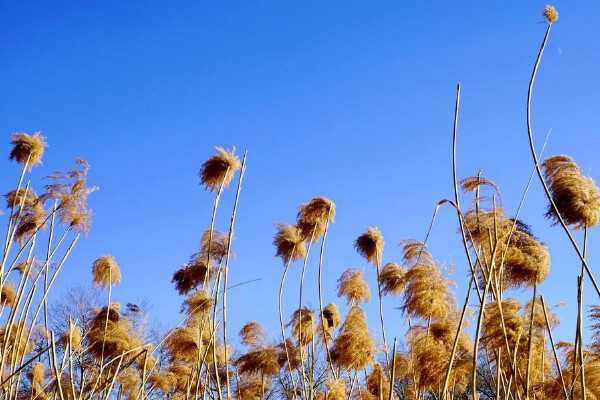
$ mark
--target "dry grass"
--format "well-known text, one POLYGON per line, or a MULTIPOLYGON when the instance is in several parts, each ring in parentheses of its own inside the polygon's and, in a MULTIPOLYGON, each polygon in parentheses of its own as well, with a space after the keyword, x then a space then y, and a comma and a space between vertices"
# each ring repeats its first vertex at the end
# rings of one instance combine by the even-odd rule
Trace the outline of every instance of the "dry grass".
MULTIPOLYGON (((200 166, 200 181, 210 193, 216 192, 210 228, 202 232, 198 249, 181 268, 175 269, 172 281, 182 298, 182 320, 165 334, 156 334, 148 329, 146 313, 133 304, 111 303, 111 289, 121 281, 121 270, 112 256, 102 256, 92 264, 92 285, 108 291, 108 304, 68 317, 53 330, 48 320, 56 319, 48 303, 50 288, 80 236, 85 236, 92 223, 86 199, 96 188, 87 186, 88 163, 78 159, 75 169, 48 177, 39 197, 27 172, 40 163, 46 146, 44 136, 15 133, 10 140, 12 147, 9 157, 23 168, 18 185, 6 194, 7 230, 0 276, 0 373, 3 399, 88 400, 92 399, 143 400, 231 399, 342 400, 439 399, 471 398, 516 400, 561 398, 572 390, 574 398, 600 399, 600 306, 593 305, 588 316, 578 312, 578 325, 591 327, 591 339, 578 328, 574 343, 554 343, 551 333, 561 322, 551 310, 547 320, 536 293, 551 271, 549 248, 519 218, 520 207, 514 217, 502 205, 499 187, 491 180, 477 176, 459 181, 465 196, 473 197, 470 208, 464 212, 455 201, 466 232, 463 246, 470 262, 464 286, 477 285, 478 299, 467 296, 461 311, 449 274, 423 241, 403 240, 401 264, 382 260, 395 255, 385 247, 381 231, 369 227, 353 243, 360 256, 375 266, 376 273, 355 269, 344 270, 337 282, 322 283, 321 271, 327 262, 324 235, 336 215, 336 205, 325 197, 317 197, 299 207, 296 225, 276 224, 273 242, 275 254, 284 264, 279 303, 282 315, 284 278, 292 261, 304 261, 301 282, 312 277, 310 247, 320 239, 318 294, 320 315, 300 302, 285 327, 281 316, 281 336, 275 341, 257 320, 244 324, 236 341, 227 340, 226 302, 227 276, 236 274, 232 249, 235 214, 244 166, 232 150, 219 149, 200 166), (219 199, 236 175, 240 177, 230 224, 223 232, 216 229, 224 218, 216 215, 219 199), (371 300, 368 281, 377 278, 383 343, 375 340, 380 326, 372 330, 367 322, 376 317, 360 307, 371 300), (389 295, 390 315, 396 320, 391 331, 401 346, 389 354, 383 326, 383 295, 389 295), (475 338, 467 327, 473 318, 473 310, 480 310, 475 338), (340 307, 332 302, 323 308, 323 298, 335 293, 343 300, 340 307), (524 305, 511 297, 517 289, 533 300, 524 305), (481 196, 480 191, 492 191, 492 197, 481 196)), ((548 208, 545 215, 555 223, 562 218, 571 229, 590 229, 599 223, 600 193, 592 178, 583 176, 578 166, 567 156, 553 156, 543 162, 544 181, 559 214, 548 208)), ((558 20, 558 11, 549 5, 543 14, 550 25, 558 20)), ((315 301, 314 285, 307 285, 305 305, 315 301)), ((334 259, 328 267, 334 274, 338 267, 334 259)))

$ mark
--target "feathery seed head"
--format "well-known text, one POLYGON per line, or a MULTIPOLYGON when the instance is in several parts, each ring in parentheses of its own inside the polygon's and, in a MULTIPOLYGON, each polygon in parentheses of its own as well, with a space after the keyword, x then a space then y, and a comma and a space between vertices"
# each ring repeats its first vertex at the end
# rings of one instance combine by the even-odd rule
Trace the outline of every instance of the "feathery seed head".
MULTIPOLYGON (((226 233, 214 230, 206 230, 203 234, 200 245, 200 252, 196 254, 201 256, 205 262, 208 257, 218 263, 220 263, 226 258, 229 247, 229 237, 226 233)), ((234 257, 235 257, 235 253, 229 252, 234 257)))
POLYGON ((296 226, 285 224, 275 224, 277 231, 272 244, 276 246, 276 257, 281 257, 285 266, 289 263, 306 257, 306 248, 304 238, 300 229, 296 226))
POLYGON ((210 295, 208 289, 205 288, 196 292, 192 294, 183 302, 181 311, 194 316, 201 318, 207 316, 213 304, 213 299, 210 295))
POLYGON ((260 323, 254 321, 250 321, 245 324, 242 328, 239 333, 242 343, 249 347, 258 348, 264 347, 265 343, 265 333, 260 323))
POLYGON ((406 270, 402 268, 395 263, 387 263, 383 268, 380 273, 379 279, 381 287, 381 291, 383 295, 390 294, 395 297, 401 294, 404 290, 406 286, 406 270))
POLYGON ((326 383, 327 392, 326 390, 325 400, 345 400, 347 396, 346 389, 347 385, 345 380, 341 377, 334 380, 329 379, 326 383))
POLYGON ((14 160, 23 166, 28 160, 28 170, 30 171, 35 166, 41 164, 41 160, 44 152, 45 147, 47 147, 46 138, 36 131, 32 136, 25 133, 14 133, 11 137, 10 141, 13 146, 9 156, 9 160, 14 160))
POLYGON ((337 289, 338 289, 337 297, 346 297, 347 303, 349 305, 358 305, 361 303, 365 303, 370 301, 370 289, 364 278, 363 272, 350 268, 343 272, 338 281, 337 289))
POLYGON ((362 370, 373 364, 374 360, 375 348, 374 342, 369 333, 364 311, 358 306, 353 306, 346 317, 345 321, 341 327, 338 335, 335 339, 333 348, 331 352, 332 361, 338 367, 349 370, 353 369, 362 370))
POLYGON ((322 335, 323 333, 323 327, 327 336, 332 337, 334 331, 341 323, 341 318, 338 307, 335 303, 329 303, 323 310, 322 317, 320 323, 321 325, 318 330, 319 334, 322 335))
POLYGON ((414 240, 404 240, 403 245, 404 259, 409 267, 405 275, 406 286, 404 292, 404 304, 401 309, 411 316, 425 318, 444 319, 448 317, 452 305, 451 300, 451 291, 449 287, 448 282, 436 265, 436 263, 424 244, 414 240))
POLYGON ((121 282, 121 276, 120 269, 113 257, 110 255, 104 255, 97 259, 92 265, 93 283, 93 287, 100 287, 104 289, 115 286, 121 282))
POLYGON ((356 240, 354 245, 360 255, 364 257, 367 261, 367 262, 379 265, 381 262, 382 253, 384 245, 383 236, 378 228, 369 227, 366 232, 360 235, 356 240))
POLYGON ((334 223, 335 211, 335 203, 324 197, 315 197, 309 202, 300 206, 297 216, 297 225, 300 230, 303 237, 309 242, 314 243, 324 234, 326 226, 330 222, 334 223))
POLYGON ((14 306, 17 295, 17 294, 13 285, 11 284, 6 283, 2 286, 2 290, 0 296, 0 305, 3 307, 10 307, 12 308, 14 306))
POLYGON ((234 364, 238 369, 239 373, 245 375, 273 376, 278 374, 279 370, 278 356, 279 354, 277 348, 271 347, 265 347, 267 348, 255 349, 250 351, 234 360, 234 364))
POLYGON ((191 256, 189 264, 185 264, 173 274, 172 283, 175 284, 176 289, 180 295, 187 294, 193 289, 204 284, 205 280, 208 283, 213 279, 214 275, 213 261, 212 260, 206 265, 206 257, 200 253, 196 253, 191 256))
POLYGON ((307 308, 303 308, 295 310, 290 321, 285 327, 292 327, 292 332, 293 336, 300 345, 307 345, 312 342, 315 333, 316 325, 314 312, 307 308))
POLYGON ((559 16, 559 14, 555 7, 554 7, 550 5, 546 5, 543 15, 545 17, 549 24, 551 24, 557 20, 558 20, 559 16))
POLYGON ((205 185, 208 191, 213 192, 221 187, 226 188, 230 183, 235 173, 241 166, 239 159, 235 154, 235 147, 233 147, 231 151, 226 150, 221 147, 215 147, 217 153, 204 162, 199 172, 200 184, 205 185))
MULTIPOLYGON (((550 193, 560 215, 567 225, 574 226, 574 229, 581 229, 594 226, 598 223, 600 211, 600 192, 593 179, 582 175, 578 166, 569 156, 559 155, 546 159, 542 164, 546 181, 549 187, 550 193)), ((550 204, 545 217, 552 219, 556 225, 560 221, 550 204)))
POLYGON ((87 187, 87 174, 89 169, 89 165, 85 159, 76 159, 76 163, 77 167, 68 172, 56 171, 54 175, 44 178, 52 182, 45 186, 46 192, 39 197, 44 202, 51 200, 55 200, 59 202, 58 209, 58 221, 86 235, 91 225, 92 210, 87 209, 87 199, 88 195, 99 189, 96 187, 87 187))
POLYGON ((33 391, 37 394, 41 394, 44 386, 44 364, 40 362, 34 365, 27 375, 27 376, 30 381, 33 391))
POLYGON ((46 216, 41 199, 36 194, 32 189, 21 189, 12 191, 4 195, 8 209, 14 209, 12 220, 16 222, 15 241, 22 244, 31 237, 31 235, 43 227, 46 216))
POLYGON ((549 271, 550 261, 550 257, 546 246, 527 233, 516 231, 513 236, 512 243, 508 248, 504 262, 505 274, 504 276, 505 284, 512 288, 525 287, 531 287, 535 284, 541 284, 545 279, 549 271))

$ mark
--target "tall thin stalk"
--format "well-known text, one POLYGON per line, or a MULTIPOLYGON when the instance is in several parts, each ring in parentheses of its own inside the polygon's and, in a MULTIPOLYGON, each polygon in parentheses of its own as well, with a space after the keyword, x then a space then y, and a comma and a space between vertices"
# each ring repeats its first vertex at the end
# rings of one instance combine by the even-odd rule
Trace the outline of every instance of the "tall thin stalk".
POLYGON ((223 336, 224 356, 224 360, 226 368, 226 383, 227 399, 231 398, 230 389, 230 384, 229 365, 227 351, 227 337, 226 314, 227 307, 226 306, 226 300, 228 276, 228 271, 231 249, 231 244, 233 237, 233 232, 235 219, 242 182, 246 167, 246 163, 247 151, 245 151, 241 167, 240 175, 233 208, 229 229, 224 276, 224 284, 222 296, 223 300, 223 307, 222 311, 223 323, 223 336))
POLYGON ((552 23, 549 23, 534 66, 528 88, 526 114, 527 112, 527 127, 530 149, 538 176, 555 215, 560 224, 567 235, 572 246, 576 252, 582 263, 599 297, 600 297, 600 290, 588 265, 585 258, 560 213, 553 199, 549 189, 545 181, 540 167, 533 140, 531 124, 531 103, 532 91, 539 64, 545 48, 549 35, 551 29, 552 23))

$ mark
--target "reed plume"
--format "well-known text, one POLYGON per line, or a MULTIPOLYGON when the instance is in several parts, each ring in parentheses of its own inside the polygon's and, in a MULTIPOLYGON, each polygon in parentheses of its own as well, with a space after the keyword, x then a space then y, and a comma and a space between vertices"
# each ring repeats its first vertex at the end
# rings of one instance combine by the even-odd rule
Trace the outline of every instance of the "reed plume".
POLYGON ((325 231, 326 225, 330 222, 334 222, 335 212, 335 203, 324 197, 315 197, 309 202, 300 206, 297 216, 297 226, 305 240, 314 243, 322 236, 325 231))
POLYGON ((72 320, 69 320, 69 325, 68 323, 67 331, 62 334, 59 339, 58 343, 66 348, 68 346, 71 350, 71 351, 79 349, 81 345, 82 339, 82 331, 78 326, 74 324, 72 320))
POLYGON ((45 380, 44 371, 45 368, 43 363, 37 362, 32 368, 27 375, 31 385, 32 399, 43 399, 45 396, 43 391, 45 384, 44 385, 45 380))
POLYGON ((136 338, 134 330, 131 322, 120 317, 120 303, 113 303, 109 307, 104 307, 97 311, 93 318, 87 337, 89 343, 88 352, 96 358, 108 357, 108 358, 121 355, 132 348, 136 338))
POLYGON ((405 275, 406 283, 406 287, 404 293, 404 303, 401 309, 410 316, 426 319, 432 318, 438 320, 442 320, 447 318, 452 307, 451 294, 448 284, 445 278, 437 267, 436 263, 424 244, 414 240, 406 240, 402 242, 403 246, 404 260, 409 267, 405 275))
MULTIPOLYGON (((559 155, 546 159, 542 164, 545 179, 550 191, 551 195, 560 215, 567 225, 571 225, 575 229, 581 229, 594 226, 598 223, 600 211, 600 193, 593 179, 582 175, 578 166, 569 156, 559 155)), ((551 204, 546 213, 546 217, 553 220, 554 224, 558 224, 559 220, 551 204)))
POLYGON ((338 367, 347 370, 363 370, 374 363, 375 346, 374 342, 369 333, 364 311, 358 306, 353 306, 350 310, 337 336, 334 340, 331 356, 333 363, 338 367))
POLYGON ((383 295, 391 294, 394 297, 396 297, 404 292, 406 285, 406 269, 399 266, 395 263, 387 263, 382 269, 379 278, 380 283, 381 287, 381 291, 383 295))
POLYGON ((245 323, 239 333, 242 343, 249 347, 258 348, 264 347, 265 343, 265 333, 260 323, 253 321, 245 323))
POLYGON ((549 24, 551 24, 559 19, 559 14, 555 7, 554 7, 550 5, 546 5, 543 15, 549 24))
MULTIPOLYGON (((227 256, 229 248, 229 237, 226 233, 213 230, 206 230, 203 234, 200 245, 200 252, 196 254, 199 256, 194 260, 201 263, 200 258, 205 260, 209 257, 218 263, 221 263, 227 256)), ((229 250, 229 254, 234 258, 235 254, 229 250)))
POLYGON ((299 344, 305 346, 312 342, 315 332, 316 326, 314 312, 308 308, 304 308, 295 310, 290 321, 285 327, 292 327, 292 334, 299 344))
POLYGON ((13 365, 25 356, 33 351, 33 343, 27 340, 26 334, 27 324, 23 321, 13 321, 0 328, 0 349, 4 349, 6 353, 5 361, 7 365, 13 365))
POLYGON ((277 375, 279 371, 278 352, 276 348, 270 347, 265 347, 267 348, 255 349, 250 351, 242 355, 233 361, 238 370, 241 374, 258 375, 268 377, 277 375))
POLYGON ((16 224, 16 228, 14 240, 22 244, 34 233, 44 227, 46 216, 41 199, 36 194, 32 189, 25 190, 21 188, 10 192, 5 195, 6 204, 8 209, 18 208, 22 202, 23 205, 19 212, 12 215, 12 219, 16 224))
POLYGON ((287 338, 285 343, 280 343, 275 347, 279 350, 278 361, 281 369, 288 364, 290 371, 299 369, 301 365, 306 359, 305 354, 300 351, 300 346, 295 346, 291 339, 287 338))
POLYGON ((10 284, 4 284, 1 291, 0 298, 0 305, 3 307, 8 307, 12 308, 14 306, 17 295, 14 285, 10 284))
POLYGON ((93 286, 104 289, 115 286, 121 282, 121 276, 120 269, 112 255, 104 255, 94 261, 92 266, 93 282, 93 286))
POLYGON ((356 240, 354 245, 359 254, 365 258, 370 263, 377 264, 381 263, 382 255, 384 244, 383 236, 378 228, 369 227, 366 232, 360 235, 356 240))
POLYGON ((41 160, 43 156, 45 147, 47 147, 46 138, 36 131, 33 135, 29 135, 26 133, 14 133, 11 137, 10 142, 13 146, 10 153, 9 158, 11 160, 15 160, 18 164, 27 165, 28 170, 31 171, 33 167, 41 164, 41 160))
POLYGON ((342 377, 337 379, 329 379, 326 383, 326 389, 325 400, 342 400, 346 399, 347 387, 346 381, 342 377))
POLYGON ((505 273, 504 277, 506 285, 513 288, 526 287, 532 287, 536 284, 542 283, 548 275, 550 264, 550 257, 547 248, 547 246, 528 234, 523 232, 517 231, 514 235, 511 244, 506 253, 504 264, 505 273))
POLYGON ((203 289, 198 291, 197 291, 190 295, 184 301, 182 305, 181 311, 191 316, 199 318, 207 317, 213 305, 213 299, 208 290, 209 289, 203 289))
POLYGON ((319 328, 317 331, 322 335, 323 331, 330 339, 332 337, 335 330, 341 323, 341 318, 338 307, 335 303, 329 303, 323 310, 319 328))
POLYGON ((235 173, 241 166, 240 160, 235 154, 235 147, 230 150, 226 150, 221 147, 216 147, 214 149, 218 152, 203 163, 199 172, 200 184, 205 185, 207 190, 211 193, 218 189, 222 186, 224 188, 229 185, 235 173))
POLYGON ((296 226, 285 224, 275 224, 277 232, 273 241, 273 244, 276 248, 276 257, 281 257, 284 264, 285 265, 306 257, 306 248, 304 238, 300 229, 296 226))
POLYGON ((337 291, 338 297, 345 297, 348 305, 358 305, 362 303, 366 303, 370 301, 370 290, 368 285, 364 279, 364 275, 362 271, 350 268, 344 271, 338 280, 337 291))
POLYGON ((67 226, 87 235, 92 221, 92 211, 87 209, 87 196, 98 189, 97 187, 87 187, 87 174, 89 169, 89 165, 86 160, 81 159, 77 159, 76 162, 77 167, 68 172, 56 171, 54 175, 49 176, 45 178, 51 182, 45 186, 46 192, 39 197, 44 201, 53 200, 58 201, 58 221, 67 225, 67 226))
POLYGON ((215 273, 212 260, 207 265, 205 256, 198 253, 192 255, 188 264, 185 264, 173 274, 172 282, 180 295, 188 294, 192 290, 201 286, 206 282, 210 282, 214 277, 215 273))
POLYGON ((393 386, 391 385, 387 376, 379 363, 375 363, 375 364, 371 372, 366 379, 366 388, 369 393, 377 399, 383 398, 384 399, 389 399, 391 389, 393 392, 393 386))

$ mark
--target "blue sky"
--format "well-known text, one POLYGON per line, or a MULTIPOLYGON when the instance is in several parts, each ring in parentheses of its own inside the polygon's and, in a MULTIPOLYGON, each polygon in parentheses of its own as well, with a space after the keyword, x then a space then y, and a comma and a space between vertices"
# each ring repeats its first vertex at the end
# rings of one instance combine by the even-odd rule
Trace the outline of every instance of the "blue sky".
MULTIPOLYGON (((229 300, 229 332, 232 337, 246 320, 261 320, 272 335, 277 335, 277 294, 282 268, 271 244, 275 222, 294 222, 297 206, 317 195, 327 196, 338 205, 337 217, 327 239, 324 262, 325 302, 334 301, 334 282, 346 267, 363 267, 376 294, 374 271, 353 250, 353 240, 369 226, 379 226, 387 242, 383 262, 400 261, 399 242, 405 238, 424 239, 436 202, 453 196, 451 162, 452 124, 456 83, 462 84, 458 148, 458 176, 475 175, 479 168, 500 186, 506 208, 514 213, 532 169, 525 126, 525 102, 531 69, 546 27, 541 14, 546 2, 391 2, 330 1, 278 2, 139 1, 71 2, 7 2, 0 17, 0 130, 4 135, 0 150, 8 154, 10 133, 42 131, 49 143, 43 166, 35 170, 31 179, 37 180, 55 169, 70 169, 76 156, 90 161, 89 182, 101 188, 89 198, 95 219, 89 237, 77 246, 57 285, 55 296, 67 287, 91 282, 91 262, 102 254, 113 254, 122 268, 123 283, 114 290, 114 298, 123 302, 149 299, 153 316, 169 326, 178 320, 181 300, 170 282, 172 273, 196 251, 201 234, 210 224, 212 197, 198 185, 197 171, 216 145, 248 150, 248 166, 240 200, 230 284, 258 278, 263 280, 231 290, 229 300)), ((552 127, 546 155, 565 153, 573 157, 585 172, 597 178, 600 165, 597 155, 600 120, 600 52, 596 13, 589 3, 555 2, 561 16, 551 35, 534 90, 532 118, 538 148, 552 127)), ((553 261, 547 281, 539 288, 550 304, 566 301, 567 306, 557 310, 564 323, 555 336, 572 342, 578 262, 563 233, 543 219, 546 202, 536 180, 521 216, 549 247, 553 261)), ((455 262, 458 302, 463 303, 467 271, 453 210, 443 209, 429 243, 436 259, 455 262)), ((396 300, 385 303, 388 337, 401 336, 405 325, 396 300)), ((295 308, 300 265, 294 265, 287 281, 285 307, 287 316, 295 308)), ((317 308, 316 284, 317 258, 313 252, 307 274, 306 302, 317 308)), ((0 190, 10 191, 19 173, 16 165, 5 163, 0 170, 0 190)), ((226 230, 235 192, 227 191, 222 203, 216 229, 226 230)), ((590 266, 599 265, 597 230, 590 233, 590 266)), ((375 299, 366 307, 373 329, 379 326, 375 299)), ((587 282, 585 303, 598 302, 587 282)))

